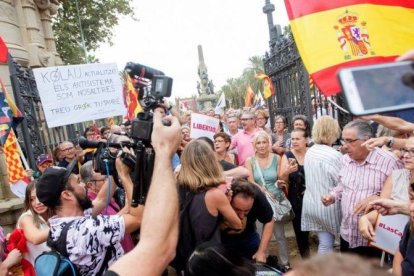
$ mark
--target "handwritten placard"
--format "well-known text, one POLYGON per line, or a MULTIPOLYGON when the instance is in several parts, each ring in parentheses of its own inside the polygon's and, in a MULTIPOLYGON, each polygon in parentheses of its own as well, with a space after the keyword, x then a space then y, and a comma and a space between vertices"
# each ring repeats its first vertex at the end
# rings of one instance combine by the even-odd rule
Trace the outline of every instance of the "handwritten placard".
POLYGON ((374 241, 369 244, 374 246, 390 254, 394 255, 397 249, 407 222, 408 222, 409 216, 397 214, 399 215, 395 215, 385 216, 379 215, 376 225, 375 232, 374 241))
POLYGON ((195 113, 191 113, 191 132, 190 134, 191 138, 207 137, 213 140, 213 137, 215 133, 216 133, 219 126, 219 120, 213 117, 195 113))
POLYGON ((47 122, 48 127, 54 127, 92 120, 121 115, 126 114, 126 109, 123 102, 122 91, 122 84, 116 64, 96 64, 74 65, 55 67, 39 68, 33 70, 47 122))

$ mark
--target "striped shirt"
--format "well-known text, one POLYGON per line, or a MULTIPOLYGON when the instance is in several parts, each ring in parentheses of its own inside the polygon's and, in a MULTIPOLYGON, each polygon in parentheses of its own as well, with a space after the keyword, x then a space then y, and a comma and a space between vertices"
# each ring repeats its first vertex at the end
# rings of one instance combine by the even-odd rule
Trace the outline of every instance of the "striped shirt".
POLYGON ((326 207, 322 204, 321 197, 329 193, 331 189, 337 186, 340 168, 340 161, 343 155, 331 147, 326 145, 316 144, 313 147, 309 148, 305 155, 304 164, 306 184, 306 188, 303 201, 301 227, 302 231, 326 231, 338 237, 339 235, 341 220, 341 205, 339 200, 331 205, 326 207))
POLYGON ((362 246, 368 246, 368 241, 361 236, 358 230, 358 222, 362 214, 353 214, 354 206, 362 200, 381 191, 386 180, 393 170, 404 168, 402 164, 395 155, 387 151, 375 147, 368 155, 365 161, 360 164, 351 159, 348 154, 344 155, 341 160, 341 169, 339 173, 339 185, 330 192, 335 198, 335 200, 341 200, 342 221, 340 231, 341 237, 349 243, 350 248, 362 246))

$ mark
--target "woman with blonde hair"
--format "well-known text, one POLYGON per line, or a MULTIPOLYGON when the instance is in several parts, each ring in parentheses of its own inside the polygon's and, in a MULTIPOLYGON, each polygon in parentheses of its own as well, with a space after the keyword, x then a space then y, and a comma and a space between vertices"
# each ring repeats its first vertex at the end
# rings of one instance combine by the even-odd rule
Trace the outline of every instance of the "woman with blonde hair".
POLYGON ((319 241, 318 253, 323 254, 332 252, 335 238, 339 234, 341 218, 340 202, 336 202, 328 207, 324 206, 321 201, 321 197, 329 193, 330 190, 337 185, 340 167, 340 160, 343 155, 332 147, 333 143, 339 138, 341 132, 337 121, 329 116, 321 116, 315 123, 313 127, 312 134, 314 145, 306 152, 304 164, 306 188, 303 201, 301 231, 313 231, 317 233, 319 241))
POLYGON ((195 243, 195 246, 208 241, 221 243, 219 224, 219 217, 223 217, 223 222, 228 228, 237 229, 242 229, 242 222, 230 205, 230 201, 226 194, 219 186, 225 183, 225 179, 222 168, 219 164, 211 147, 204 141, 198 139, 190 142, 183 151, 181 157, 181 168, 176 179, 180 189, 180 206, 188 205, 189 220, 192 228, 198 231, 193 231, 195 243))
MULTIPOLYGON (((277 186, 278 177, 280 169, 281 160, 280 156, 271 152, 271 136, 262 130, 256 133, 253 138, 253 146, 255 151, 255 155, 246 160, 245 167, 250 171, 249 181, 255 183, 260 186, 262 191, 273 198, 278 198, 283 191, 277 186)), ((274 233, 276 240, 279 253, 279 258, 284 271, 289 270, 289 255, 287 241, 284 230, 284 223, 277 221, 274 227, 274 233)))

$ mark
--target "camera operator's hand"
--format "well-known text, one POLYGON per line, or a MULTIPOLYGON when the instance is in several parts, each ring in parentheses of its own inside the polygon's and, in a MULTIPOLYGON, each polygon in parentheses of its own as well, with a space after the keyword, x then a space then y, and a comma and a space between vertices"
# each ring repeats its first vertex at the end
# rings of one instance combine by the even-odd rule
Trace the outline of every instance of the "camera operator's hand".
POLYGON ((162 108, 157 108, 154 110, 153 123, 153 130, 151 139, 153 148, 157 154, 167 154, 171 157, 173 156, 181 142, 182 139, 181 134, 181 126, 179 122, 178 118, 170 116, 162 118, 162 108), (167 126, 163 125, 163 121, 171 121, 171 126, 167 126))

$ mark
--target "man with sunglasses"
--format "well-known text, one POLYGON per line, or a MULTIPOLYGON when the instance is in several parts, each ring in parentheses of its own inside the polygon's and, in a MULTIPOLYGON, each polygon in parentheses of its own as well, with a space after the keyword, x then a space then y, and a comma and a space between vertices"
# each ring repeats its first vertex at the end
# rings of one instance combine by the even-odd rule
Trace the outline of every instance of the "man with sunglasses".
POLYGON ((322 197, 322 202, 325 206, 329 206, 337 200, 341 200, 342 220, 340 230, 341 244, 340 248, 342 252, 346 252, 355 253, 367 257, 376 257, 381 255, 380 251, 372 247, 368 247, 368 241, 358 232, 358 221, 363 214, 368 204, 378 198, 386 179, 394 170, 403 168, 402 163, 391 153, 378 148, 375 148, 370 151, 362 144, 373 136, 373 129, 367 122, 360 120, 355 120, 347 124, 343 129, 341 142, 346 153, 342 158, 341 163, 341 169, 339 173, 338 185, 328 194, 322 197))

